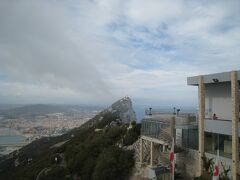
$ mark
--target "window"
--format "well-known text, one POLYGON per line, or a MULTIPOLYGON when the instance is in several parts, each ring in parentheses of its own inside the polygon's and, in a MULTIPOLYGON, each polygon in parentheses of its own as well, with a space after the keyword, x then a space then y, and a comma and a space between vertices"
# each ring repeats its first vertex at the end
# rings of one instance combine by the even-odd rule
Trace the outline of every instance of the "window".
POLYGON ((220 156, 228 157, 231 158, 232 150, 232 141, 231 136, 227 135, 211 133, 205 132, 205 152, 211 153, 212 154, 216 154, 218 149, 219 149, 219 152, 220 156))

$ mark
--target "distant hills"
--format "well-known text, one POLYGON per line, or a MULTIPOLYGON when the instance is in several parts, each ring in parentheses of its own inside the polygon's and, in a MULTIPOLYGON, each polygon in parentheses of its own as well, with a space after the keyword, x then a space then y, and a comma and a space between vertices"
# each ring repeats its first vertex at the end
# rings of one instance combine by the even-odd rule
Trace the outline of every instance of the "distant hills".
POLYGON ((73 105, 57 105, 41 104, 38 104, 34 105, 29 105, 18 107, 8 108, 0 109, 0 115, 5 117, 8 118, 26 118, 24 119, 32 118, 36 116, 42 116, 53 113, 57 113, 61 112, 62 113, 66 113, 70 114, 71 113, 82 112, 86 110, 101 110, 104 108, 102 107, 97 106, 93 106, 73 105))

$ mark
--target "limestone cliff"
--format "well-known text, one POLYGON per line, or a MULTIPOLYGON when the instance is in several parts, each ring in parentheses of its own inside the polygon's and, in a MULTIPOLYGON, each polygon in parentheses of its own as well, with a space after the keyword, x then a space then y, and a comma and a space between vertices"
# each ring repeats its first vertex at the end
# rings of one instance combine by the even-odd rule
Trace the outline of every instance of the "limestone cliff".
POLYGON ((109 111, 116 112, 119 114, 120 118, 121 119, 123 123, 128 123, 132 121, 136 121, 136 115, 134 111, 132 106, 132 102, 130 98, 129 97, 125 97, 121 99, 112 104, 107 110, 109 111))

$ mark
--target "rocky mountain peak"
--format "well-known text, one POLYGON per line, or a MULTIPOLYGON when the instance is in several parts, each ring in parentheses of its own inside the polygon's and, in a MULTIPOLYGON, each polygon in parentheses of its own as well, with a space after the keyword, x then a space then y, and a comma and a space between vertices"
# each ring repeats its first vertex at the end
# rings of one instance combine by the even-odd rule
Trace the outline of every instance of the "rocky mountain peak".
POLYGON ((132 106, 132 102, 130 98, 129 97, 125 97, 121 99, 112 104, 110 108, 107 109, 110 111, 119 113, 120 119, 121 119, 123 123, 128 123, 132 121, 136 121, 136 115, 134 111, 132 106))

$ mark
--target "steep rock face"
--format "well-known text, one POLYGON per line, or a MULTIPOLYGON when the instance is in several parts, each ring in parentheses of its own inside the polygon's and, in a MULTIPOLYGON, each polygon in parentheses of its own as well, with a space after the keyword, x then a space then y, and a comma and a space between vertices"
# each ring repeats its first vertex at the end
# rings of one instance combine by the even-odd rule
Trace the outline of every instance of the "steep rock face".
POLYGON ((110 108, 108 108, 108 111, 116 112, 119 113, 120 119, 121 119, 123 123, 128 123, 132 121, 136 121, 136 115, 134 111, 132 106, 132 102, 130 98, 129 97, 125 97, 112 104, 110 108))
MULTIPOLYGON (((122 123, 129 123, 133 121, 136 121, 136 115, 134 111, 132 106, 132 102, 130 98, 129 97, 125 97, 121 99, 112 104, 110 107, 105 109, 98 114, 93 118, 84 123, 84 124, 80 126, 84 128, 95 126, 95 125, 103 120, 104 116, 106 116, 110 113, 111 114, 116 114, 120 119, 122 123)), ((109 124, 111 123, 110 121, 109 124)))

